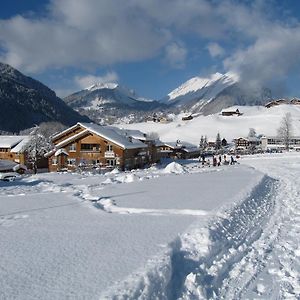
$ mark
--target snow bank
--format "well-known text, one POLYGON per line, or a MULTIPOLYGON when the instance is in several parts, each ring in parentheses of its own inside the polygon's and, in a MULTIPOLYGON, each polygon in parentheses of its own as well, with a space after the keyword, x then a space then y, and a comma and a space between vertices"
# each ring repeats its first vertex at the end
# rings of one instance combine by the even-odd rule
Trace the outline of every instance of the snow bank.
POLYGON ((163 171, 163 173, 171 174, 172 173, 178 174, 182 174, 186 172, 185 168, 181 165, 175 162, 171 162, 173 163, 168 164, 163 171))

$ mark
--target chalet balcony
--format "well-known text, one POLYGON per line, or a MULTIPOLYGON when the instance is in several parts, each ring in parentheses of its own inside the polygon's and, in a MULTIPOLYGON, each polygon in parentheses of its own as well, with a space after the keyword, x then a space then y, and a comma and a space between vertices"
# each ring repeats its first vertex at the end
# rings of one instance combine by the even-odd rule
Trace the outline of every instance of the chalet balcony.
POLYGON ((104 156, 106 158, 115 158, 116 156, 114 152, 115 151, 105 151, 104 156))

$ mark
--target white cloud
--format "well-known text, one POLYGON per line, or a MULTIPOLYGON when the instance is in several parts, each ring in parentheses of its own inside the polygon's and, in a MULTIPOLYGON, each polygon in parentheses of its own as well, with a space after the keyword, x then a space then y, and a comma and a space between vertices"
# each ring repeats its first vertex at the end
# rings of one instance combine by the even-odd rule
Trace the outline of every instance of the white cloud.
POLYGON ((102 76, 87 75, 83 76, 76 76, 75 78, 75 82, 78 87, 82 89, 83 89, 98 83, 98 84, 111 83, 113 82, 114 83, 118 81, 118 77, 117 73, 113 72, 108 72, 108 73, 102 76))
POLYGON ((98 67, 109 67, 120 62, 141 61, 164 54, 164 61, 174 68, 184 68, 187 54, 192 52, 198 43, 201 49, 205 43, 212 57, 218 58, 222 57, 226 71, 233 71, 246 80, 267 81, 278 75, 283 78, 293 70, 300 69, 300 24, 287 18, 280 20, 272 15, 274 8, 274 1, 244 1, 228 0, 220 1, 198 0, 113 0, 50 0, 48 9, 42 17, 30 17, 16 16, 10 19, 0 21, 0 59, 24 71, 39 72, 49 68, 61 68, 67 66, 74 66, 89 69, 91 73, 98 67), (224 50, 220 45, 228 45, 224 50))
POLYGON ((212 57, 216 57, 223 56, 225 52, 225 50, 217 43, 209 43, 207 46, 207 48, 209 52, 212 57))
POLYGON ((173 43, 169 45, 168 45, 165 50, 165 61, 173 68, 177 69, 181 69, 185 67, 186 58, 187 54, 187 50, 184 46, 177 43, 173 43))

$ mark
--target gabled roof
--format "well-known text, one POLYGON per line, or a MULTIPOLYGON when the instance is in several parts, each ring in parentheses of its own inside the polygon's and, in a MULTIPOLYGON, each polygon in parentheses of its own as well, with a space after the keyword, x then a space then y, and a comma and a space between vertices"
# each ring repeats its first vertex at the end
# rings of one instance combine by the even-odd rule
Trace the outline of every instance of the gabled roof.
POLYGON ((10 148, 12 153, 19 153, 25 151, 26 147, 30 141, 32 137, 30 136, 4 136, 0 135, 0 148, 10 148))
POLYGON ((31 136, 24 136, 24 137, 15 147, 11 149, 11 152, 16 153, 20 153, 24 152, 29 144, 33 137, 31 136))
POLYGON ((22 136, 0 136, 0 148, 12 148, 18 144, 18 143, 22 141, 22 136))
POLYGON ((146 141, 147 139, 147 135, 139 130, 128 129, 118 128, 110 126, 106 126, 109 128, 112 128, 114 130, 118 133, 124 136, 129 136, 135 139, 140 140, 146 141))
POLYGON ((80 125, 85 128, 91 132, 104 138, 116 144, 125 149, 129 149, 142 148, 147 147, 147 145, 138 140, 133 138, 129 136, 127 137, 119 133, 118 132, 118 128, 115 128, 111 126, 105 126, 99 125, 92 123, 77 123, 80 125))
POLYGON ((176 149, 192 149, 197 148, 197 146, 193 144, 187 142, 181 141, 179 142, 168 142, 162 143, 165 145, 171 148, 176 149))
POLYGON ((71 131, 77 127, 78 127, 79 123, 76 123, 76 124, 56 134, 51 137, 52 140, 54 140, 58 138, 71 131))
POLYGON ((122 135, 119 131, 121 130, 111 126, 105 126, 99 125, 92 123, 78 123, 59 134, 53 137, 53 139, 57 138, 79 126, 84 129, 84 130, 63 140, 59 143, 55 145, 55 149, 45 154, 45 157, 49 157, 59 149, 63 147, 69 143, 87 134, 92 133, 102 137, 106 139, 111 142, 116 144, 124 149, 130 149, 143 148, 147 147, 147 145, 138 140, 134 139, 129 136, 122 135))

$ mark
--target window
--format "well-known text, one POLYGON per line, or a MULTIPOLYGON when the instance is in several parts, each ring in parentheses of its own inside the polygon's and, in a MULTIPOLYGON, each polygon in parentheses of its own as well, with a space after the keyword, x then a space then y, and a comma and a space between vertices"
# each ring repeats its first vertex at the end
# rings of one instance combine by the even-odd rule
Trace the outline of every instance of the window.
POLYGON ((81 144, 81 151, 99 151, 100 149, 100 145, 98 144, 81 144))
POLYGON ((67 161, 69 166, 75 166, 76 164, 76 159, 74 158, 68 158, 68 160, 67 161))
POLYGON ((69 151, 74 152, 76 152, 76 143, 74 143, 69 146, 69 151))
POLYGON ((106 151, 113 151, 113 145, 108 144, 106 147, 106 151))
POLYGON ((57 165, 57 158, 52 158, 52 165, 57 165))
POLYGON ((8 152, 8 148, 0 148, 0 152, 8 152))
POLYGON ((112 159, 108 159, 107 161, 106 159, 106 164, 109 166, 115 166, 116 164, 116 160, 112 159))

